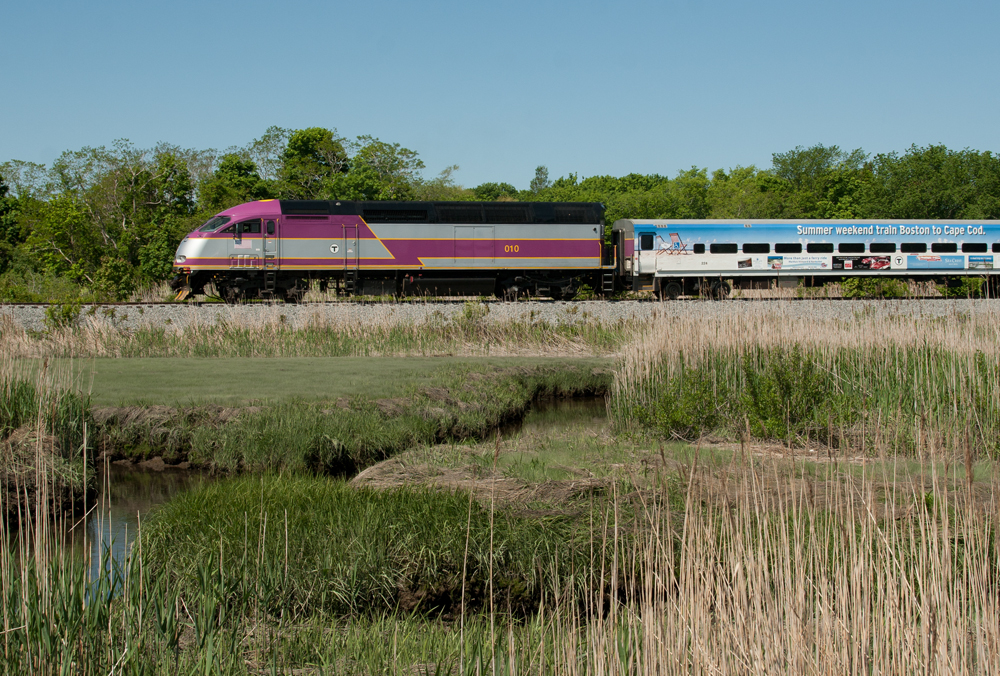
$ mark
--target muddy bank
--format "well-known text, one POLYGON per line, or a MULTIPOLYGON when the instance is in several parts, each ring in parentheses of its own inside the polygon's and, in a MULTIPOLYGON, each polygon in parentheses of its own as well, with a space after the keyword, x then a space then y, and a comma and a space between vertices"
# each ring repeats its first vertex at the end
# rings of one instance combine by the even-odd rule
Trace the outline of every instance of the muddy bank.
POLYGON ((307 470, 325 474, 352 475, 411 446, 455 440, 487 438, 503 425, 520 420, 536 398, 547 397, 604 396, 612 378, 608 370, 568 366, 563 368, 543 367, 517 367, 487 372, 469 371, 454 375, 447 383, 419 388, 405 397, 370 399, 362 396, 329 401, 284 403, 273 406, 224 407, 211 405, 186 407, 153 406, 101 407, 90 410, 95 432, 93 448, 96 459, 126 465, 141 465, 144 469, 193 468, 227 472, 252 472, 279 469, 307 470))
POLYGON ((570 364, 565 366, 531 366, 460 371, 448 374, 399 398, 377 399, 360 396, 313 402, 294 401, 268 406, 229 407, 210 405, 183 407, 159 406, 83 407, 73 415, 74 430, 85 426, 88 434, 62 448, 56 439, 31 447, 55 449, 37 453, 38 458, 50 458, 51 471, 37 472, 38 463, 21 436, 8 432, 3 480, 8 516, 16 515, 17 497, 41 492, 62 506, 56 512, 87 503, 93 492, 83 473, 84 462, 92 467, 106 462, 147 470, 196 469, 219 473, 302 472, 347 477, 409 448, 453 440, 487 438, 503 425, 521 419, 536 398, 604 395, 610 386, 611 373, 605 369, 570 364), (32 477, 41 477, 43 488, 31 485, 32 477))
POLYGON ((57 514, 74 511, 81 513, 88 500, 95 496, 93 468, 88 472, 82 458, 74 461, 67 458, 59 438, 34 425, 26 425, 16 429, 0 442, 0 499, 6 519, 9 523, 34 519, 38 513, 57 514))

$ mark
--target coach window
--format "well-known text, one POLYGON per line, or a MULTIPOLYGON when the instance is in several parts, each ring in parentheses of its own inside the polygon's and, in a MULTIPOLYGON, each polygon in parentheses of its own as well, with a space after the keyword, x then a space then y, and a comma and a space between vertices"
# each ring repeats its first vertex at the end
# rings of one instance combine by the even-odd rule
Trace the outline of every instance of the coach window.
POLYGON ((713 254, 734 254, 738 253, 738 245, 735 243, 714 243, 710 245, 710 252, 713 254))
POLYGON ((840 243, 837 250, 841 253, 860 254, 865 252, 865 243, 840 243))
POLYGON ((903 253, 910 253, 917 254, 926 253, 927 249, 926 243, 917 243, 907 242, 900 245, 900 251, 903 253))
POLYGON ((807 252, 811 254, 818 254, 833 253, 834 249, 833 243, 814 243, 807 243, 807 252))
POLYGON ((896 244, 894 243, 874 242, 870 244, 870 253, 890 254, 896 252, 896 244))
POLYGON ((743 253, 752 254, 765 254, 770 253, 770 244, 766 243, 744 243, 742 246, 743 253))
POLYGON ((957 244, 950 242, 937 242, 932 244, 932 253, 957 253, 957 244))
POLYGON ((705 254, 705 243, 697 243, 693 245, 693 254, 705 254))
POLYGON ((775 246, 775 253, 788 254, 798 254, 802 252, 802 247, 801 243, 777 243, 775 246))
POLYGON ((641 251, 647 251, 653 249, 654 241, 654 234, 650 233, 642 233, 639 237, 639 247, 641 251))
POLYGON ((963 243, 962 248, 963 253, 987 253, 987 243, 966 242, 968 243, 963 243))
POLYGON ((1000 243, 993 243, 992 246, 992 252, 995 253, 1000 253, 1000 243))

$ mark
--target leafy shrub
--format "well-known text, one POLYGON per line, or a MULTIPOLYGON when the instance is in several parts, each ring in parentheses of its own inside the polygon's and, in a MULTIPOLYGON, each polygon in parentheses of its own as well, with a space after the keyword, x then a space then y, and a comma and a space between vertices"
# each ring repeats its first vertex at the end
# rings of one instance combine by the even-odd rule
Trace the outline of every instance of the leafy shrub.
POLYGON ((985 277, 973 277, 967 276, 958 278, 950 278, 946 284, 938 285, 938 290, 943 296, 951 298, 958 298, 979 297, 982 293, 985 282, 985 277))
POLYGON ((53 303, 46 307, 45 314, 45 325, 50 330, 72 326, 77 323, 81 310, 80 301, 72 301, 74 302, 57 303, 53 303))
POLYGON ((707 368, 691 368, 682 365, 678 373, 667 382, 658 399, 650 405, 637 407, 637 416, 640 422, 657 430, 665 436, 679 437, 685 439, 694 439, 717 428, 723 421, 720 405, 725 403, 726 397, 716 380, 712 371, 707 368))
POLYGON ((744 356, 742 367, 745 385, 741 400, 742 408, 753 432, 763 432, 763 437, 784 439, 791 433, 802 433, 810 422, 814 421, 818 412, 828 407, 834 389, 829 372, 818 367, 813 357, 796 345, 791 350, 773 349, 763 353, 748 354, 744 356))
POLYGON ((905 282, 897 279, 878 277, 851 277, 843 280, 841 287, 844 296, 850 298, 882 298, 905 297, 908 292, 905 282))

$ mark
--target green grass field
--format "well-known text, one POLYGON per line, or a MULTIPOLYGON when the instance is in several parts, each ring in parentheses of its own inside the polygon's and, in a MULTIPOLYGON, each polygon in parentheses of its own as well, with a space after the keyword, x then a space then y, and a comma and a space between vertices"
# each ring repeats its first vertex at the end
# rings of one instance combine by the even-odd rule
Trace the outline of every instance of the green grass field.
POLYGON ((91 396, 93 406, 148 405, 185 405, 212 404, 236 406, 248 403, 280 403, 292 400, 327 400, 361 395, 373 399, 399 397, 417 387, 432 386, 442 375, 461 369, 494 366, 499 369, 521 366, 556 366, 569 363, 586 368, 611 368, 611 360, 602 358, 484 357, 288 357, 282 358, 150 358, 77 360, 74 365, 76 387, 91 396))

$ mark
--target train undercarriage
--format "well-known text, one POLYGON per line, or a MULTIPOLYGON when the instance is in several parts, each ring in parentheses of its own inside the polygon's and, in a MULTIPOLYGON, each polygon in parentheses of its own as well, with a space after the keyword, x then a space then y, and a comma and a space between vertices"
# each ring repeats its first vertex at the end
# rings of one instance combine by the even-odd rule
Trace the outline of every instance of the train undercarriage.
POLYGON ((500 275, 484 276, 480 270, 435 271, 428 273, 407 271, 373 272, 353 270, 331 272, 307 271, 234 270, 230 271, 202 271, 178 275, 171 281, 171 288, 177 292, 177 299, 199 294, 216 297, 228 303, 238 303, 253 300, 282 300, 293 303, 301 301, 307 292, 315 287, 321 292, 333 291, 341 296, 494 296, 507 299, 538 297, 560 300, 573 298, 584 284, 599 291, 606 282, 599 271, 554 270, 550 271, 526 270, 517 271, 505 270, 500 275))

